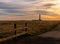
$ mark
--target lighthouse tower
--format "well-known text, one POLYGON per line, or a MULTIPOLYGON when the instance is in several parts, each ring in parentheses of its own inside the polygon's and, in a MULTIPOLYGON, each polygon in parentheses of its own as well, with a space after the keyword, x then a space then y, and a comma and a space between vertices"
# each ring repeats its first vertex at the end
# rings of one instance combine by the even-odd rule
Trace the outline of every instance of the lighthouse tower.
POLYGON ((41 21, 41 15, 39 13, 39 21, 41 21))

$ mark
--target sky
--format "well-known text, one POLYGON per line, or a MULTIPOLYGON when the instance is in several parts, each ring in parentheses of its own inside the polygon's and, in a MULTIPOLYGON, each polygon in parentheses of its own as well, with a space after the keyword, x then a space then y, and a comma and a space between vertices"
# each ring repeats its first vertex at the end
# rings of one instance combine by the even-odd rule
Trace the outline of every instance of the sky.
POLYGON ((39 13, 42 17, 40 18, 43 20, 60 20, 60 0, 0 0, 0 20, 7 20, 5 19, 9 20, 13 19, 13 20, 17 19, 18 20, 19 19, 20 20, 24 19, 22 20, 29 19, 27 20, 32 19, 34 20, 39 18, 38 17, 39 13), (31 16, 31 17, 30 18, 30 16, 31 16), (33 16, 33 17, 32 18, 32 16, 33 16))

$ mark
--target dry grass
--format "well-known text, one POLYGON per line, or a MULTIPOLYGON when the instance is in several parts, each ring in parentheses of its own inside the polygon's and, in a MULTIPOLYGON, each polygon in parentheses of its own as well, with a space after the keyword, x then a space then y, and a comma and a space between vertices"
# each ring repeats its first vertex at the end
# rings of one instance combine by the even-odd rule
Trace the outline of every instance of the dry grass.
POLYGON ((48 31, 53 30, 53 28, 59 24, 60 22, 60 21, 0 21, 0 36, 2 35, 6 35, 6 36, 15 34, 14 33, 15 27, 14 29, 14 24, 16 24, 16 28, 17 34, 22 32, 26 30, 24 29, 25 27, 25 23, 27 23, 27 31, 25 31, 32 35, 37 35, 48 31))

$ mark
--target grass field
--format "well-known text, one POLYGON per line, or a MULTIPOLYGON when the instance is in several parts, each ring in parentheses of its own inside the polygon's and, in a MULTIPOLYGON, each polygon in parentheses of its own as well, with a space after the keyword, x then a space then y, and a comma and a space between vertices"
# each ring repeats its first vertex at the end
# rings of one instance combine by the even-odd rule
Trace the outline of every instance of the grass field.
POLYGON ((29 34, 33 35, 37 35, 43 33, 53 30, 54 28, 60 24, 60 21, 36 21, 32 20, 34 21, 0 21, 0 37, 5 36, 10 36, 14 35, 14 31, 16 30, 16 34, 21 33, 24 31, 25 31, 29 34), (16 28, 14 28, 14 24, 16 24, 16 28))

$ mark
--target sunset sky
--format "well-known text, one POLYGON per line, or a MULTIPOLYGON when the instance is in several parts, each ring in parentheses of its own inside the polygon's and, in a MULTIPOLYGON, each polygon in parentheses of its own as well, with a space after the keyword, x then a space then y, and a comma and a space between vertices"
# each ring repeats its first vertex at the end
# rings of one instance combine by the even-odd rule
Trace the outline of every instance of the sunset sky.
POLYGON ((0 0, 0 20, 35 20, 36 19, 37 21, 39 14, 41 15, 41 19, 44 20, 60 20, 60 0, 0 0))

